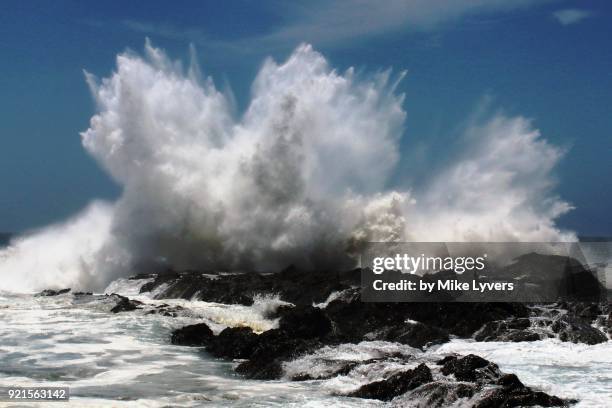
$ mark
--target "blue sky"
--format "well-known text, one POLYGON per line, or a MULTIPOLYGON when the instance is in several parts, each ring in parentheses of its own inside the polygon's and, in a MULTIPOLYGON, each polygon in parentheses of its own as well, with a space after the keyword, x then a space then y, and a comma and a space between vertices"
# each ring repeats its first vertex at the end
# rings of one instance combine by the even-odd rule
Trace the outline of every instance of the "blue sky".
POLYGON ((117 2, 41 1, 3 1, 0 16, 0 112, 0 231, 21 231, 59 220, 83 208, 92 198, 115 198, 120 191, 81 147, 79 132, 86 129, 94 109, 82 70, 106 77, 113 69, 116 54, 128 48, 140 51, 147 36, 174 58, 187 58, 190 42, 198 49, 200 65, 220 85, 229 83, 242 109, 248 101, 251 82, 266 55, 282 60, 302 41, 310 42, 340 70, 353 66, 367 72, 390 67, 409 72, 399 89, 406 94, 407 124, 402 144, 404 159, 393 181, 418 186, 419 180, 453 153, 453 143, 462 124, 486 99, 492 108, 530 117, 546 138, 569 149, 557 170, 559 194, 577 208, 560 220, 560 225, 586 235, 612 235, 612 121, 609 116, 612 99, 612 6, 608 1, 462 0, 452 1, 388 1, 383 8, 375 2, 318 1, 305 3, 246 1, 117 2), (428 162, 423 162, 421 151, 427 151, 428 162))

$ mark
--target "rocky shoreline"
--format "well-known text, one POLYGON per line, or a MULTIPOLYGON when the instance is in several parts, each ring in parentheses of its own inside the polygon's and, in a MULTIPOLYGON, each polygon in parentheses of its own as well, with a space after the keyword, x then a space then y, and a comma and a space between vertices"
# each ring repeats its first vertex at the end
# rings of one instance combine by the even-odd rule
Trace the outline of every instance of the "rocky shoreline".
MULTIPOLYGON (((334 273, 324 272, 302 273, 293 267, 275 274, 230 274, 189 271, 136 276, 130 279, 148 279, 140 289, 141 293, 149 292, 156 299, 178 298, 247 306, 253 305, 257 296, 274 295, 284 301, 267 311, 267 318, 276 319, 277 327, 257 333, 250 327, 227 327, 217 334, 204 322, 179 328, 171 334, 170 343, 182 346, 201 347, 214 357, 234 361, 236 373, 251 379, 265 380, 288 379, 294 381, 315 381, 376 369, 382 365, 398 366, 396 370, 383 370, 380 378, 343 395, 349 397, 389 401, 396 406, 416 406, 447 406, 462 398, 475 407, 568 406, 575 402, 547 394, 524 385, 514 374, 501 372, 495 363, 473 354, 465 355, 430 356, 423 352, 435 345, 446 343, 452 338, 471 338, 477 341, 519 342, 553 338, 566 342, 593 344, 605 342, 612 333, 612 314, 608 303, 559 302, 554 304, 528 305, 517 303, 368 303, 360 301, 359 270, 334 273), (372 360, 336 361, 323 351, 361 342, 391 342, 409 346, 414 353, 383 353, 372 360), (288 368, 293 362, 314 356, 327 369, 316 373, 288 368)), ((118 294, 96 295, 75 292, 75 300, 98 296, 110 305, 109 312, 118 313, 142 309, 143 313, 176 317, 186 312, 182 307, 159 304, 154 307, 118 294)), ((68 292, 46 290, 38 295, 52 296, 68 292)))

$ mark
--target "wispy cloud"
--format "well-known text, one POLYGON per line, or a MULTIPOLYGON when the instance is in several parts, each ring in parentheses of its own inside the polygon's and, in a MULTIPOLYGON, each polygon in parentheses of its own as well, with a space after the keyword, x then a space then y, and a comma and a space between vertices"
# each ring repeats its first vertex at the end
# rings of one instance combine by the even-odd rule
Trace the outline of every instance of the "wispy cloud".
POLYGON ((518 0, 511 2, 503 0, 455 0, 451 2, 444 0, 389 0, 382 3, 370 0, 336 0, 317 3, 317 7, 304 8, 291 5, 285 10, 288 15, 293 15, 293 23, 279 29, 266 37, 267 41, 280 43, 305 41, 329 44, 345 43, 359 37, 371 36, 399 30, 414 31, 428 31, 438 29, 445 24, 467 16, 481 14, 490 14, 507 11, 543 2, 543 0, 518 0))
POLYGON ((563 9, 554 12, 553 17, 561 24, 565 26, 575 24, 580 22, 585 19, 593 16, 593 12, 588 10, 578 9, 563 9))
POLYGON ((446 0, 388 0, 383 3, 373 0, 318 0, 308 3, 308 7, 298 2, 277 2, 274 11, 283 17, 284 24, 271 28, 268 33, 231 40, 224 40, 211 37, 200 27, 180 27, 172 25, 129 20, 122 22, 123 27, 155 37, 184 40, 194 43, 203 48, 234 50, 242 52, 264 52, 285 50, 293 47, 302 42, 309 42, 319 46, 338 46, 366 38, 391 32, 404 31, 420 31, 432 32, 438 30, 466 17, 472 16, 493 15, 547 2, 551 0, 515 0, 511 2, 504 0, 455 0, 450 2, 446 0))

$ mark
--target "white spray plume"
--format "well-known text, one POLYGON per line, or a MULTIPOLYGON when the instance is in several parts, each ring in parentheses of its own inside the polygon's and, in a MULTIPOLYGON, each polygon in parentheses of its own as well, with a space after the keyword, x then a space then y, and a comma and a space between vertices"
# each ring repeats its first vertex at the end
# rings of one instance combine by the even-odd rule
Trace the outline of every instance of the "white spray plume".
POLYGON ((39 231, 14 239, 6 249, 0 250, 0 275, 2 279, 0 285, 1 290, 20 292, 34 291, 43 288, 62 288, 74 286, 80 287, 97 286, 108 277, 97 274, 102 247, 109 240, 113 207, 105 202, 93 202, 80 214, 60 224, 49 226, 39 231))
POLYGON ((203 79, 194 61, 187 72, 147 42, 144 57, 129 53, 118 55, 116 72, 101 81, 86 73, 98 110, 82 137, 84 146, 124 189, 120 198, 112 207, 97 204, 63 227, 49 227, 37 235, 18 240, 0 254, 0 275, 16 277, 1 288, 31 290, 48 287, 102 284, 119 275, 160 264, 181 268, 277 270, 293 263, 303 268, 346 267, 354 263, 350 253, 368 241, 431 240, 454 241, 561 240, 576 239, 573 234, 560 231, 553 221, 571 207, 550 193, 554 182, 550 174, 563 152, 547 143, 526 119, 498 116, 468 128, 466 155, 431 182, 429 189, 415 197, 408 191, 386 191, 386 181, 400 158, 399 144, 404 124, 403 95, 396 95, 397 79, 387 71, 368 78, 357 77, 351 68, 342 74, 331 69, 324 58, 308 45, 299 46, 283 65, 267 59, 254 81, 250 106, 240 118, 233 116, 231 97, 217 90, 211 79, 203 79))

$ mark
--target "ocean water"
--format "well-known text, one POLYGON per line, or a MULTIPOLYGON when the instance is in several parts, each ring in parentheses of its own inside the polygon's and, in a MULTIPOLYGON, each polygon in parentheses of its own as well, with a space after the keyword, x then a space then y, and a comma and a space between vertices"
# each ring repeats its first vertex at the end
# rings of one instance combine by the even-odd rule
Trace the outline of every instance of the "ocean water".
MULTIPOLYGON (((165 304, 188 306, 193 312, 193 316, 175 318, 156 315, 146 315, 139 311, 114 314, 108 312, 113 304, 102 302, 85 302, 75 305, 71 294, 49 297, 35 297, 31 295, 0 293, 0 386, 70 386, 70 406, 89 407, 231 406, 235 407, 268 406, 283 406, 293 407, 330 405, 351 407, 367 405, 363 400, 333 397, 313 382, 270 381, 249 381, 233 373, 233 363, 212 358, 198 348, 169 345, 170 332, 179 327, 204 320, 217 332, 230 325, 248 325, 259 331, 274 327, 276 322, 264 318, 266 304, 273 303, 275 299, 264 299, 252 307, 234 306, 179 300, 157 301, 144 296, 131 296, 151 304, 165 304)), ((120 292, 133 295, 134 287, 126 286, 120 292)), ((46 406, 40 403, 25 403, 18 406, 46 406)), ((45 405, 58 408, 62 403, 52 402, 45 405)), ((0 402, 0 406, 13 406, 12 403, 0 402)))
MULTIPOLYGON (((145 281, 120 280, 112 283, 107 292, 119 292, 152 305, 166 304, 183 306, 191 312, 176 318, 146 314, 142 311, 113 314, 108 312, 114 304, 85 297, 78 301, 70 294, 53 297, 36 297, 25 294, 0 293, 0 386, 70 386, 71 406, 94 407, 232 406, 237 407, 329 407, 388 406, 381 402, 339 396, 364 384, 416 365, 423 361, 432 363, 446 353, 475 353, 498 363, 502 370, 516 373, 524 383, 563 397, 580 399, 578 407, 600 407, 610 403, 612 392, 612 342, 594 346, 578 345, 551 340, 525 343, 479 343, 463 340, 455 340, 424 352, 396 343, 372 342, 323 348, 314 354, 288 363, 284 367, 288 377, 307 372, 313 376, 324 375, 346 361, 361 361, 398 353, 415 357, 408 361, 375 362, 361 366, 346 375, 324 380, 294 382, 287 379, 276 381, 248 381, 232 372, 234 363, 212 358, 200 349, 169 345, 171 331, 184 325, 205 321, 215 332, 229 326, 247 325, 260 332, 275 327, 278 322, 266 318, 266 313, 281 302, 274 297, 261 297, 252 307, 234 306, 187 300, 153 300, 150 295, 138 295, 138 289, 145 281)), ((18 406, 46 406, 39 403, 25 403, 18 406)), ((60 407, 62 403, 46 403, 51 407, 60 407)), ((0 406, 15 406, 5 401, 0 406)))

